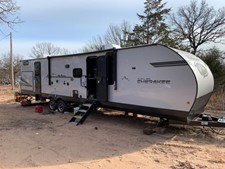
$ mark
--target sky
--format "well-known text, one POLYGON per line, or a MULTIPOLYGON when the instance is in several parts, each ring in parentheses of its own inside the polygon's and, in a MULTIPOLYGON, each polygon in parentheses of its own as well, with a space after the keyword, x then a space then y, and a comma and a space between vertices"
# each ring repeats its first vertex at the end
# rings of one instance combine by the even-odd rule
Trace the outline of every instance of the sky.
MULTIPOLYGON (((104 35, 107 29, 110 24, 119 25, 125 20, 126 21, 133 25, 139 22, 136 13, 143 13, 144 9, 144 0, 115 0, 111 1, 107 0, 87 0, 89 1, 74 0, 16 0, 18 6, 20 6, 19 17, 24 22, 15 26, 14 30, 4 27, 1 23, 0 27, 4 32, 4 34, 0 34, 0 56, 5 53, 9 52, 9 37, 8 35, 11 31, 13 35, 13 53, 28 58, 31 52, 31 48, 37 43, 48 42, 52 43, 57 46, 68 49, 70 51, 76 51, 84 47, 86 43, 94 37, 104 35)), ((179 7, 189 4, 190 0, 163 0, 168 3, 166 7, 172 8, 172 12, 176 12, 179 7)), ((206 0, 209 5, 217 9, 225 5, 225 0, 206 0)))

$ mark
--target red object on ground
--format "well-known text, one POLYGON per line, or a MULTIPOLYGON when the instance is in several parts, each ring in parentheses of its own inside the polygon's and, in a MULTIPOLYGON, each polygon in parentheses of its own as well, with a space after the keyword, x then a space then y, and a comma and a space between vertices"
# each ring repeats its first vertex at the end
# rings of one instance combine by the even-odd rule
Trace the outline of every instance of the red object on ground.
POLYGON ((27 105, 27 100, 25 99, 21 101, 21 104, 22 106, 27 105))
POLYGON ((35 108, 35 112, 38 113, 42 113, 43 111, 43 106, 41 105, 36 105, 35 108))

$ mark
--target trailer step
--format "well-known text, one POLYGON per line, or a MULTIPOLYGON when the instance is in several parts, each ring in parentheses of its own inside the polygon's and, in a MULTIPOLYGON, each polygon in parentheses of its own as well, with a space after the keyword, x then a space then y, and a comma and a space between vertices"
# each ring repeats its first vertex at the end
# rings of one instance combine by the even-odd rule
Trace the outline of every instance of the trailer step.
POLYGON ((85 104, 81 104, 83 105, 81 106, 90 107, 93 105, 91 104, 84 103, 85 104))
POLYGON ((88 110, 79 109, 79 112, 82 113, 86 113, 88 110))
POLYGON ((76 126, 80 125, 78 124, 83 124, 83 123, 91 112, 94 111, 97 105, 97 102, 92 102, 94 103, 86 103, 82 104, 80 108, 79 109, 69 121, 69 123, 72 122, 76 123, 76 126))

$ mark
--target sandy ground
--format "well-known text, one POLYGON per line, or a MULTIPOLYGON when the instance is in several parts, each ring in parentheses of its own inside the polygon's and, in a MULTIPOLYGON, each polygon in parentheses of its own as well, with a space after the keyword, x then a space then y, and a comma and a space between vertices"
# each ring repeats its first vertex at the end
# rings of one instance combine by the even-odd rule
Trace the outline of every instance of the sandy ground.
POLYGON ((178 169, 192 169, 199 168, 220 169, 225 168, 225 129, 214 129, 221 134, 215 134, 208 128, 184 127, 186 126, 177 127, 173 126, 166 128, 164 132, 160 130, 152 135, 147 135, 143 134, 143 128, 150 125, 148 120, 141 118, 134 118, 131 116, 126 117, 117 112, 107 112, 109 111, 95 113, 90 115, 83 125, 77 126, 67 122, 73 115, 70 113, 62 114, 58 113, 52 114, 48 114, 48 108, 44 106, 44 114, 34 113, 34 106, 28 107, 21 107, 19 103, 14 102, 12 93, 3 92, 5 88, 0 87, 0 165, 0 169, 29 168, 37 169, 136 169, 157 169, 161 168, 178 169))

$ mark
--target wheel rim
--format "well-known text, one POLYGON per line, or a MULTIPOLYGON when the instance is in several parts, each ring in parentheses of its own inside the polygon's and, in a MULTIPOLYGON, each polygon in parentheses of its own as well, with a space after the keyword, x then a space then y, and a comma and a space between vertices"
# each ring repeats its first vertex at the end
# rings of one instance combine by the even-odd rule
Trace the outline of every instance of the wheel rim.
POLYGON ((60 101, 58 105, 58 108, 59 112, 64 112, 65 110, 65 103, 61 101, 60 101))
POLYGON ((51 100, 49 104, 49 108, 52 110, 55 110, 56 108, 56 101, 52 100, 51 100))

